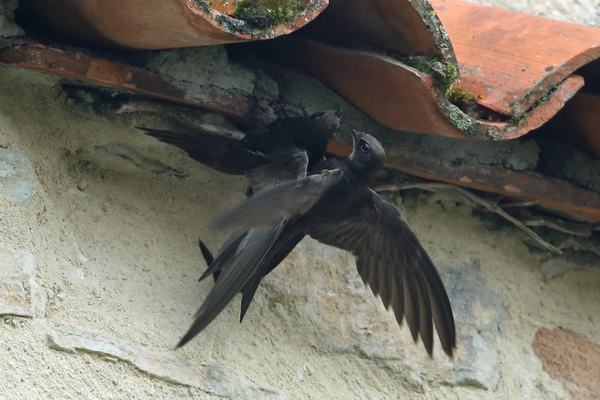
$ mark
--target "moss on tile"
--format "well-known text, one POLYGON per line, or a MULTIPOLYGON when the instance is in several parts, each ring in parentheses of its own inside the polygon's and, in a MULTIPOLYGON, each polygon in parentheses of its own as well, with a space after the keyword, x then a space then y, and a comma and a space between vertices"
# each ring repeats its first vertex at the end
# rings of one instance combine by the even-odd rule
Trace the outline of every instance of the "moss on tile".
POLYGON ((265 28, 293 20, 298 14, 305 10, 309 2, 308 0, 239 0, 237 4, 236 8, 232 14, 234 18, 246 21, 249 24, 261 28, 265 28))
POLYGON ((456 67, 452 63, 439 60, 437 57, 413 57, 413 60, 401 60, 406 64, 414 68, 431 76, 436 86, 437 86, 445 93, 449 91, 456 80, 458 75, 456 67))
POLYGON ((476 95, 469 92, 465 90, 456 88, 451 88, 446 94, 448 100, 454 104, 459 106, 465 104, 467 104, 478 99, 482 97, 480 94, 476 95))

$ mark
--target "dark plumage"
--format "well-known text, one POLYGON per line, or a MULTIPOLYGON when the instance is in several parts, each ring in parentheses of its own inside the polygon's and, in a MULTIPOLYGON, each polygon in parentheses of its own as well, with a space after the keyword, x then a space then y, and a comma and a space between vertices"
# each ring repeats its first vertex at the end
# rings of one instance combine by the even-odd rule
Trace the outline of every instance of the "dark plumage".
POLYGON ((386 308, 391 306, 399 325, 405 317, 415 341, 420 336, 428 353, 432 355, 434 323, 444 351, 451 356, 456 345, 456 338, 453 314, 445 288, 433 263, 397 210, 369 188, 375 174, 383 165, 385 153, 379 142, 370 135, 354 131, 354 151, 348 158, 340 160, 338 168, 264 189, 222 218, 216 225, 220 228, 248 229, 249 234, 242 238, 248 242, 232 240, 225 244, 209 270, 219 259, 228 261, 215 285, 196 314, 194 324, 177 346, 182 346, 208 325, 238 292, 243 292, 242 304, 248 305, 261 279, 280 263, 306 234, 324 243, 352 252, 355 257, 358 271, 364 282, 370 286, 374 294, 380 296, 386 308), (268 235, 272 242, 268 247, 254 235, 268 235), (263 244, 260 248, 252 244, 252 240, 263 244))
MULTIPOLYGON (((138 128, 162 141, 176 146, 186 151, 189 156, 195 160, 219 171, 232 174, 245 174, 249 180, 250 185, 247 192, 249 196, 262 189, 286 181, 302 178, 310 171, 317 170, 328 163, 324 158, 329 141, 333 138, 340 122, 341 110, 320 112, 306 117, 285 118, 272 123, 258 132, 254 131, 244 135, 238 132, 205 124, 201 126, 200 132, 196 129, 179 127, 177 132, 144 128, 138 128)), ((235 262, 234 255, 238 253, 240 244, 244 245, 246 256, 262 250, 264 256, 280 232, 276 225, 270 229, 253 230, 234 233, 225 243, 215 261, 207 246, 200 240, 200 248, 209 268, 199 280, 204 279, 212 273, 216 282, 223 269, 235 262)), ((258 284, 245 290, 242 302, 241 321, 244 316, 258 284)))
POLYGON ((285 118, 274 122, 259 132, 245 134, 205 124, 198 128, 178 127, 178 132, 139 127, 139 129, 163 142, 174 145, 184 150, 193 159, 214 169, 230 174, 247 175, 254 190, 290 179, 296 179, 323 159, 328 144, 339 127, 341 110, 316 113, 306 117, 285 118))

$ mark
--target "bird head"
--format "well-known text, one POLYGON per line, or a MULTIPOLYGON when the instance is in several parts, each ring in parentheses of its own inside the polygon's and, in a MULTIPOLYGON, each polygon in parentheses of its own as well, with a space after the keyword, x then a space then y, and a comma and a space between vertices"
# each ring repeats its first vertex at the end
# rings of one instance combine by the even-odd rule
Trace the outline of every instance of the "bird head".
POLYGON ((328 111, 315 113, 307 117, 309 121, 309 125, 317 132, 322 132, 325 134, 330 134, 331 136, 327 135, 329 140, 333 137, 335 132, 339 127, 341 119, 341 109, 339 110, 330 110, 328 111))
POLYGON ((366 133, 353 130, 353 151, 349 158, 350 163, 359 170, 366 172, 375 171, 383 167, 385 159, 385 152, 379 141, 372 136, 366 133))

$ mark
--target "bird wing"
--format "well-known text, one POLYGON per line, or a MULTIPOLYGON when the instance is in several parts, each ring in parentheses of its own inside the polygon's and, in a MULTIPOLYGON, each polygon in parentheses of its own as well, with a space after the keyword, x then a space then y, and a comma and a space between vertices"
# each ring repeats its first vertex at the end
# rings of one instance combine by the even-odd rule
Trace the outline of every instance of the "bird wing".
POLYGON ((213 258, 207 248, 202 248, 203 243, 200 240, 201 246, 201 251, 209 268, 205 271, 198 281, 200 282, 210 275, 220 271, 228 265, 236 254, 240 245, 244 243, 244 238, 248 235, 248 231, 236 231, 230 235, 230 236, 222 246, 216 258, 213 258), (210 257, 207 257, 206 251, 208 252, 210 257))
POLYGON ((456 344, 455 326, 451 306, 443 283, 433 263, 420 243, 396 209, 389 203, 383 200, 374 192, 370 190, 356 202, 357 208, 351 211, 352 215, 332 221, 328 220, 321 224, 309 226, 305 232, 318 241, 352 252, 355 257, 358 271, 364 283, 369 285, 376 296, 380 296, 386 309, 391 305, 398 323, 405 317, 415 342, 420 335, 428 354, 432 355, 433 343, 432 319, 435 325, 443 350, 451 357, 456 344))
POLYGON ((305 177, 308 165, 308 157, 307 152, 294 147, 289 149, 282 149, 263 155, 269 161, 246 172, 246 177, 248 178, 250 185, 255 193, 267 187, 272 186, 287 181, 296 180, 305 177))
MULTIPOLYGON (((219 279, 232 279, 230 274, 221 274, 222 270, 233 268, 239 269, 236 279, 244 272, 248 282, 241 286, 243 294, 240 321, 243 319, 261 279, 267 273, 261 269, 271 270, 281 261, 268 261, 268 265, 264 265, 264 258, 286 223, 284 220, 258 230, 254 229, 234 232, 224 244, 214 260, 207 248, 200 242, 201 250, 209 267, 199 279, 201 281, 211 274, 218 273, 219 279), (242 258, 246 259, 245 263, 238 262, 242 258), (249 235, 253 235, 251 240, 248 240, 249 235), (263 252, 261 257, 259 251, 263 252)), ((305 176, 308 163, 308 158, 306 152, 295 149, 293 151, 287 150, 273 152, 268 155, 270 162, 251 170, 247 175, 254 190, 259 191, 266 187, 271 186, 283 180, 292 180, 305 176)), ((287 255, 291 248, 283 256, 287 255)))
POLYGON ((303 214, 311 208, 320 198, 325 191, 343 175, 342 169, 326 170, 319 174, 265 188, 226 214, 213 225, 218 229, 226 229, 230 228, 243 229, 276 223, 282 218, 289 219, 294 216, 303 214))
POLYGON ((305 234, 303 232, 282 242, 280 241, 275 242, 265 257, 261 262, 261 265, 257 268, 256 272, 246 286, 242 290, 243 297, 242 297, 240 317, 240 322, 242 322, 251 302, 261 280, 282 262, 300 241, 304 238, 305 234))
POLYGON ((261 279, 279 264, 303 237, 305 233, 300 233, 270 253, 271 248, 292 215, 305 213, 319 198, 321 194, 341 175, 340 169, 309 177, 265 188, 247 200, 220 220, 217 225, 225 229, 234 225, 239 229, 249 229, 245 232, 239 230, 231 235, 200 279, 201 281, 214 272, 221 271, 213 289, 198 312, 196 321, 178 345, 183 345, 210 323, 234 296, 240 289, 243 294, 240 321, 243 319, 261 279))
MULTIPOLYGON (((233 253, 227 255, 227 266, 223 268, 214 286, 195 315, 195 320, 192 326, 180 341, 177 347, 181 347, 207 326, 246 285, 255 274, 256 270, 285 225, 286 221, 282 218, 281 223, 250 229, 246 232, 242 233, 243 237, 237 236, 228 243, 233 253)), ((216 264, 220 260, 218 256, 212 264, 216 264)), ((226 253, 222 249, 221 254, 226 253)))
MULTIPOLYGON (((282 152, 270 154, 271 162, 256 168, 247 173, 251 186, 255 191, 259 191, 266 187, 272 186, 282 181, 295 180, 306 175, 306 168, 308 164, 308 158, 306 152, 298 150, 294 152, 282 152)), ((204 273, 198 281, 201 281, 211 274, 217 273, 228 266, 241 241, 249 233, 246 231, 238 231, 233 233, 223 245, 216 259, 212 257, 209 251, 201 240, 200 243, 200 248, 209 268, 204 273)), ((264 241, 274 241, 277 237, 266 236, 264 241)), ((278 225, 277 221, 274 225, 278 225)))
POLYGON ((226 173, 243 174, 246 170, 269 161, 262 154, 250 151, 239 145, 244 136, 241 132, 233 131, 203 123, 199 128, 179 127, 177 132, 150 128, 136 127, 139 129, 163 142, 176 146, 183 150, 193 159, 212 168, 226 173))

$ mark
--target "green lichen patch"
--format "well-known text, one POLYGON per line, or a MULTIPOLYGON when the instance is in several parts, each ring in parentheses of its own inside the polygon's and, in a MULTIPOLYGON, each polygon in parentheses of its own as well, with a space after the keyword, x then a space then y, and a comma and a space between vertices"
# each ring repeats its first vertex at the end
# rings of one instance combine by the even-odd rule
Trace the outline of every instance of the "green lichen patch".
POLYGON ((535 101, 529 109, 525 112, 517 116, 513 116, 508 122, 509 125, 517 127, 521 125, 522 121, 535 109, 549 100, 557 90, 560 86, 559 84, 551 90, 551 91, 547 93, 539 99, 535 101))
POLYGON ((491 127, 485 133, 485 138, 489 140, 495 141, 499 141, 504 139, 504 137, 503 132, 499 131, 494 132, 491 127))
POLYGON ((229 32, 238 32, 242 34, 247 34, 251 32, 251 30, 247 23, 238 20, 222 14, 216 17, 216 21, 220 24, 219 25, 229 32))
POLYGON ((470 117, 457 107, 451 104, 448 106, 449 114, 449 118, 454 126, 463 132, 468 132, 472 126, 473 122, 470 117))
POLYGON ((291 21, 300 13, 304 11, 308 6, 309 0, 239 0, 232 16, 237 19, 242 20, 255 27, 263 29, 272 26, 291 21))
POLYGON ((516 127, 520 126, 522 122, 527 115, 527 113, 525 113, 519 116, 513 116, 508 122, 509 125, 516 127))
POLYGON ((491 109, 479 104, 478 101, 483 98, 482 94, 475 94, 460 88, 452 88, 445 94, 448 101, 457 107, 474 120, 490 122, 507 122, 507 117, 491 109))
POLYGON ((456 59, 450 38, 440 20, 438 15, 427 0, 410 0, 411 5, 420 16, 433 39, 435 46, 441 54, 441 57, 447 62, 457 65, 456 59))
POLYGON ((401 60, 401 61, 414 68, 429 75, 433 78, 434 84, 438 87, 445 93, 449 91, 456 80, 458 75, 456 67, 451 63, 442 61, 436 57, 420 57, 416 56, 401 60))
POLYGON ((212 3, 212 1, 208 2, 204 0, 193 0, 193 3, 197 6, 195 7, 201 10, 206 14, 210 14, 211 7, 212 3))

